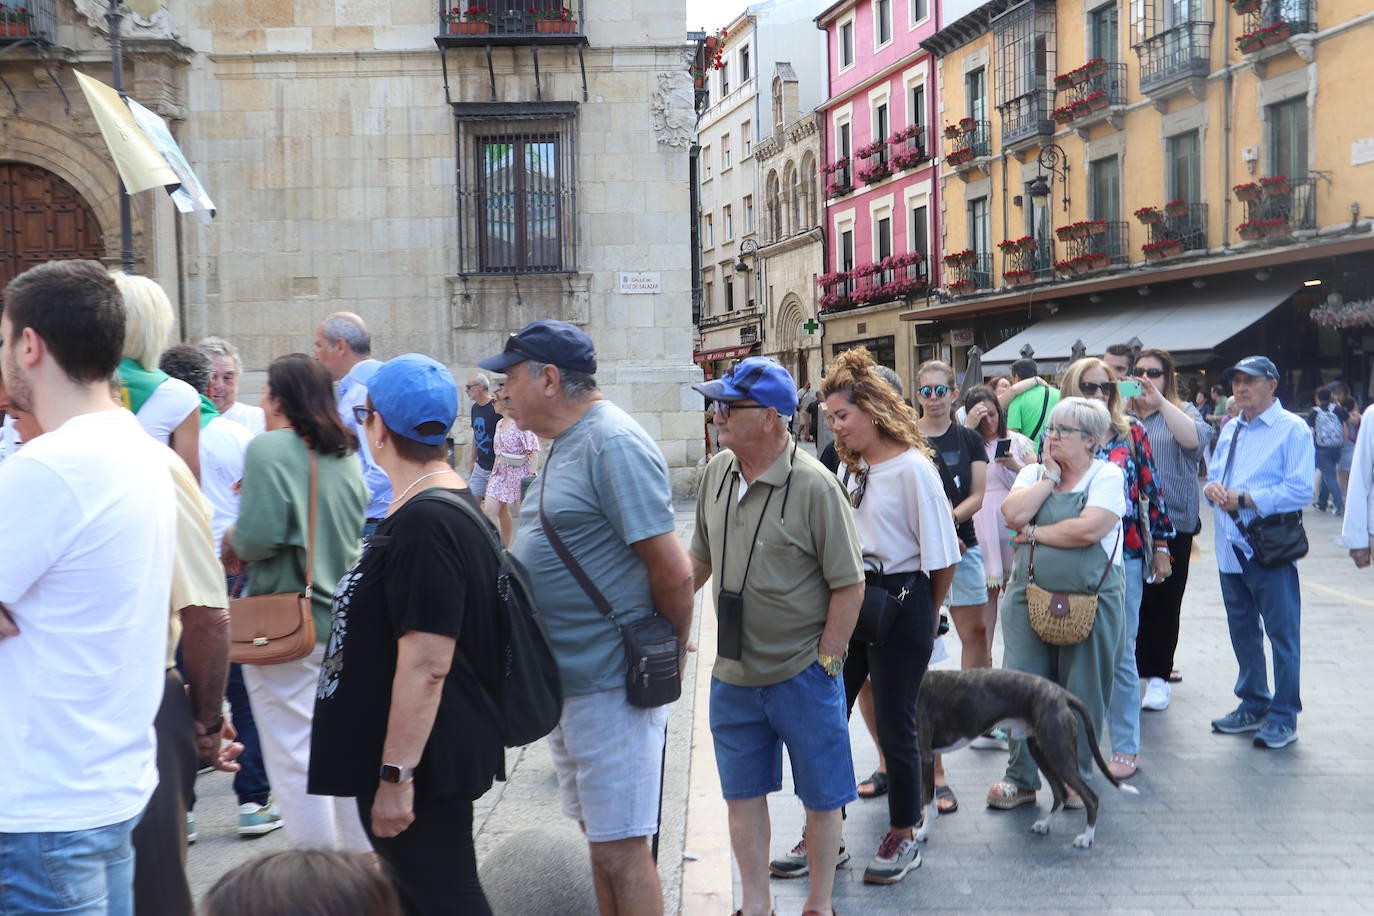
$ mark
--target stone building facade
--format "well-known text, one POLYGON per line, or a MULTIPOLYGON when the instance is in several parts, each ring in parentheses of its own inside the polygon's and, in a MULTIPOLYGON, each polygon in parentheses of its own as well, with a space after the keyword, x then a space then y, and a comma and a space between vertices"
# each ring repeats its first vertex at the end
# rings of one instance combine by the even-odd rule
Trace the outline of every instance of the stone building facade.
MULTIPOLYGON (((220 211, 212 224, 179 218, 157 191, 134 197, 135 252, 140 270, 162 283, 179 307, 183 337, 220 333, 238 342, 246 358, 249 390, 273 356, 308 349, 315 325, 328 311, 353 310, 368 320, 380 358, 411 350, 429 353, 463 374, 531 319, 554 316, 583 325, 597 342, 602 388, 656 437, 685 492, 701 452, 699 400, 687 386, 701 374, 692 361, 688 154, 695 122, 682 6, 665 0, 581 6, 548 31, 540 20, 559 18, 562 3, 490 2, 482 34, 440 15, 435 4, 422 0, 194 0, 160 12, 153 22, 126 21, 127 92, 166 117, 220 211)), ((74 66, 109 82, 109 51, 97 0, 57 6, 46 41, 14 50, 0 64, 24 109, 0 126, 0 160, 46 168, 89 205, 105 256, 120 251, 114 172, 70 71, 74 66)))

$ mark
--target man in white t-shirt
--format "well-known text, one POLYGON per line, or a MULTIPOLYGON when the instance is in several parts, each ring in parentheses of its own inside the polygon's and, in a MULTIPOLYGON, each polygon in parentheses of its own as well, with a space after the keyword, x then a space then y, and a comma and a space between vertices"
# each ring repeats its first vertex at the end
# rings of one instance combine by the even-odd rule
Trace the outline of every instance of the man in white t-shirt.
POLYGON ((382 363, 371 357, 371 337, 361 317, 351 312, 338 312, 327 316, 316 329, 313 358, 324 365, 337 385, 338 411, 343 424, 357 435, 359 442, 358 455, 362 464, 364 479, 370 494, 362 535, 370 536, 386 515, 392 495, 390 479, 373 460, 366 434, 354 415, 353 407, 365 405, 367 398, 367 384, 382 363))
POLYGON ((197 348, 211 360, 212 370, 211 379, 206 393, 224 418, 243 426, 255 435, 265 432, 265 412, 261 407, 238 401, 238 388, 242 370, 242 360, 236 347, 223 337, 211 336, 201 340, 197 348))
POLYGON ((123 302, 109 273, 94 261, 65 260, 33 267, 6 286, 0 326, 0 361, 11 400, 47 430, 0 466, 0 671, 5 671, 5 701, 0 704, 0 802, 0 912, 131 914, 132 832, 157 782, 153 720, 162 699, 176 510, 165 447, 146 434, 134 417, 111 399, 110 382, 120 358, 124 332, 123 302))

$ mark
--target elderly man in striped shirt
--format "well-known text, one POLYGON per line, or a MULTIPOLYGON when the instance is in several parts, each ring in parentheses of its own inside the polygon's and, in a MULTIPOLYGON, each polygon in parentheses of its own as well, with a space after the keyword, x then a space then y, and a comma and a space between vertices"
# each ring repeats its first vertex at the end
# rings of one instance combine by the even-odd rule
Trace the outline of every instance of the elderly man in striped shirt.
POLYGON ((1240 414, 1224 428, 1210 461, 1204 494, 1214 507, 1215 549, 1232 643, 1239 669, 1235 690, 1241 704, 1232 712, 1211 722, 1215 731, 1231 734, 1255 732, 1254 745, 1274 750, 1296 741, 1296 718, 1300 708, 1300 590, 1295 561, 1268 568, 1257 563, 1252 546, 1234 518, 1248 526, 1260 517, 1300 511, 1309 501, 1314 481, 1314 441, 1305 421, 1284 408, 1275 396, 1279 375, 1274 363, 1265 356, 1249 356, 1222 374, 1223 383, 1231 386, 1240 414), (1269 690, 1263 642, 1268 634, 1274 659, 1274 691, 1269 690))

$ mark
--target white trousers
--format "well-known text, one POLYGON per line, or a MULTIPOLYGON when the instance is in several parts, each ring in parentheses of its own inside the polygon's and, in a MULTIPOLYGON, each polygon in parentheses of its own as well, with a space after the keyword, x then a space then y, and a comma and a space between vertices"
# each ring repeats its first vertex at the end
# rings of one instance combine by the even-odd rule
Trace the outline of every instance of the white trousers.
POLYGON ((316 848, 352 852, 370 852, 372 848, 359 820, 355 799, 307 795, 307 779, 314 700, 325 646, 318 643, 310 656, 294 661, 271 665, 243 665, 243 671, 259 735, 264 762, 287 837, 295 848, 316 848))

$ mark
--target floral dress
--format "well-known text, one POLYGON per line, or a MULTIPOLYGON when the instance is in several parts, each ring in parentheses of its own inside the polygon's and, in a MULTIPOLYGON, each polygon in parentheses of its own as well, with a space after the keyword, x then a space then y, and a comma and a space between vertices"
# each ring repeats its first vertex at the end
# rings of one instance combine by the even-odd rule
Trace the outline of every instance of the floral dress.
POLYGON ((534 433, 522 430, 511 419, 503 418, 498 424, 494 439, 495 462, 488 483, 486 496, 503 503, 513 504, 521 500, 521 480, 532 472, 530 456, 540 448, 538 437, 534 433), (516 465, 508 462, 506 456, 524 457, 523 463, 516 465))
POLYGON ((1130 431, 1133 444, 1118 436, 1099 451, 1097 457, 1114 463, 1123 470, 1126 480, 1127 512, 1122 518, 1125 558, 1135 559, 1143 557, 1144 547, 1137 525, 1139 505, 1138 500, 1144 496, 1149 498, 1149 529, 1155 542, 1159 543, 1176 535, 1174 526, 1168 514, 1163 492, 1159 489, 1152 451, 1144 425, 1131 416, 1130 431), (1136 462, 1137 453, 1141 460, 1136 462))
MULTIPOLYGON (((997 463, 995 459, 997 439, 986 442, 988 467, 983 505, 973 518, 978 543, 982 548, 986 579, 988 588, 1002 588, 1011 572, 1013 563, 1013 550, 1007 525, 1001 510, 1003 501, 1009 493, 1017 474, 997 463)), ((1022 434, 1009 430, 1012 454, 1024 465, 1038 463, 1034 444, 1022 434)))

